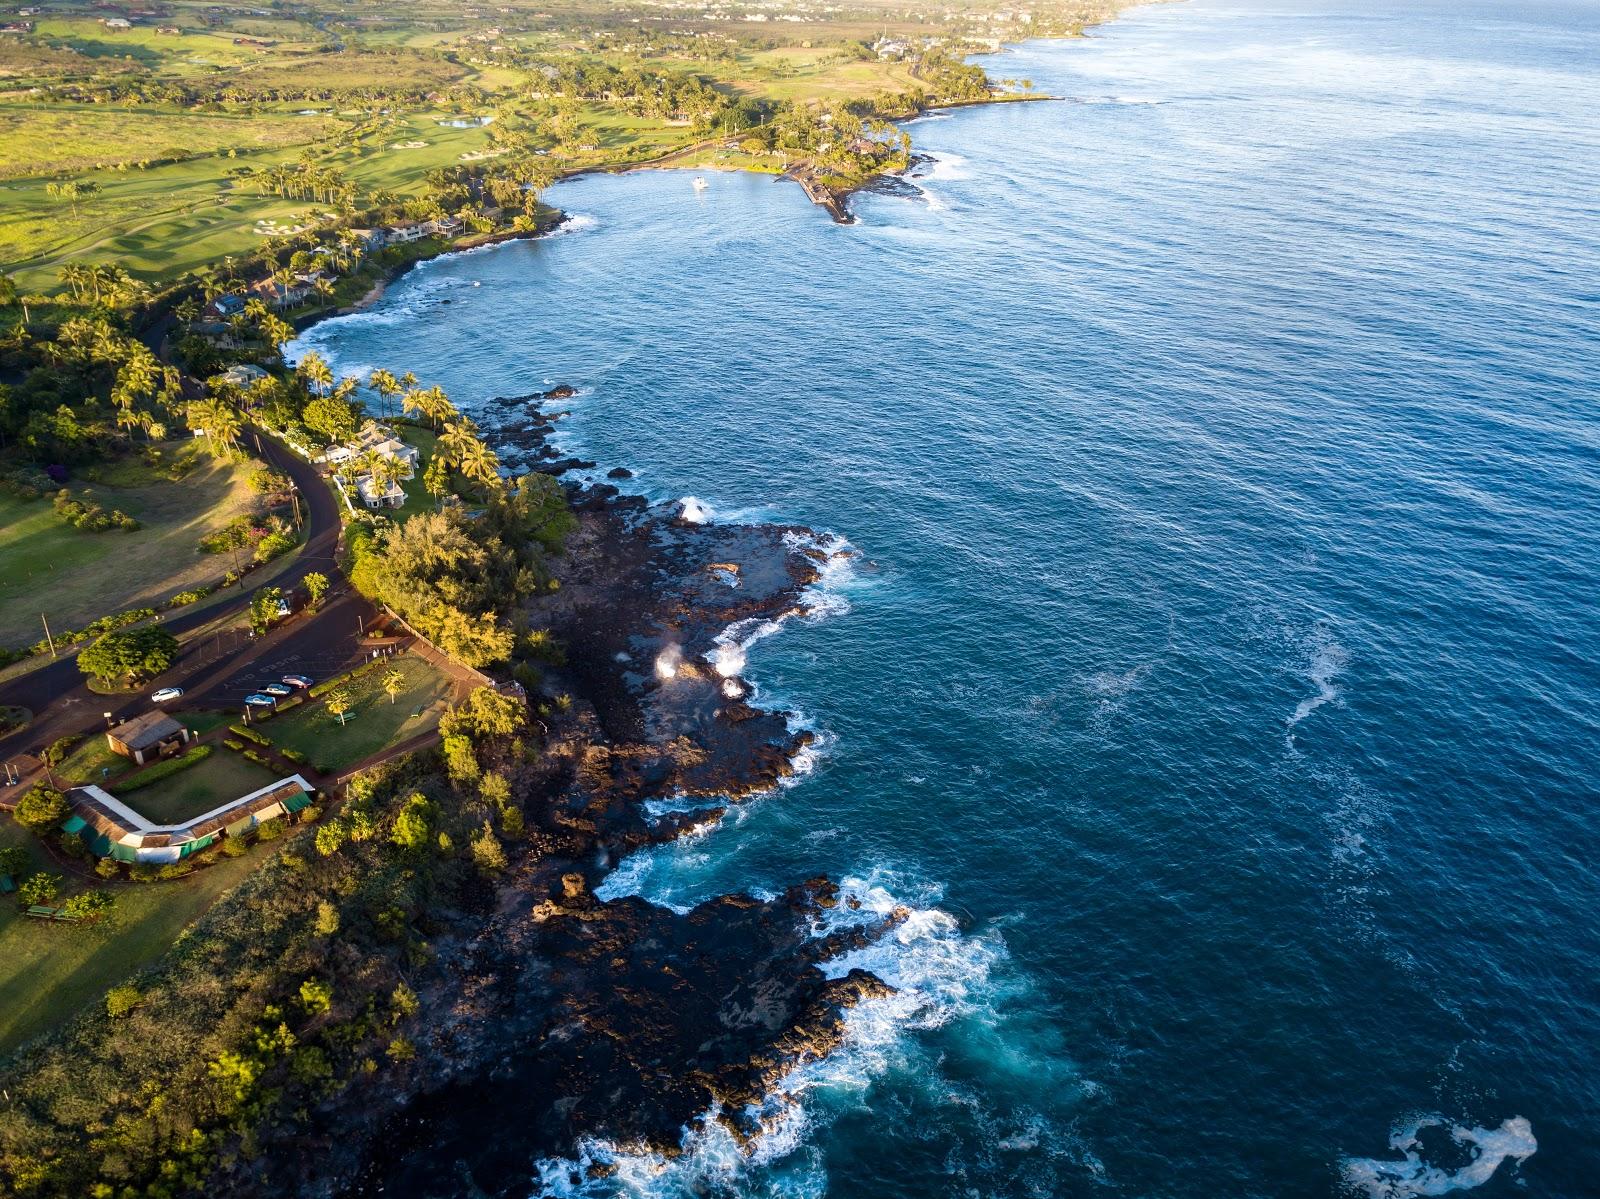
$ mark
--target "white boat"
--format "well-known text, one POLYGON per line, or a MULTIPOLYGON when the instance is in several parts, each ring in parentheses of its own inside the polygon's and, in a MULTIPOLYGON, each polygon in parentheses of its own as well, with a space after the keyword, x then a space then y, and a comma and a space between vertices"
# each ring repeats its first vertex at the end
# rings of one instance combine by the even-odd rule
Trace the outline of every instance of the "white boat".
POLYGON ((694 189, 698 191, 703 191, 707 189, 709 185, 707 181, 704 177, 695 177, 692 182, 694 189))

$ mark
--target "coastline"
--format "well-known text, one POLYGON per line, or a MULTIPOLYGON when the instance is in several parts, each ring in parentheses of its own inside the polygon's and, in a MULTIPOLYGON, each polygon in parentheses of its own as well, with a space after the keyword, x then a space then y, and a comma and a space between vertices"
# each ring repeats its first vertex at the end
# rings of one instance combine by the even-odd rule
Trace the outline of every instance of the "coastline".
MULTIPOLYGON (((522 610, 530 628, 548 628, 565 648, 541 690, 566 698, 540 717, 546 734, 536 759, 512 781, 531 826, 502 881, 472 910, 437 913, 436 968, 419 972, 414 984, 429 1019, 414 1061, 376 1088, 354 1088, 318 1109, 315 1125, 341 1129, 337 1139, 284 1129, 282 1146, 302 1149, 293 1168, 272 1177, 228 1175, 230 1193, 263 1196, 423 1195, 469 1179, 480 1194, 514 1195, 537 1159, 600 1175, 607 1166, 584 1156, 595 1143, 671 1158, 713 1121, 744 1145, 761 1136, 772 1116, 764 1106, 784 1076, 840 1046, 850 1007, 894 993, 884 981, 859 967, 831 975, 825 964, 877 941, 907 919, 906 911, 868 912, 825 877, 798 883, 773 899, 724 894, 685 913, 633 896, 601 901, 594 891, 628 854, 706 830, 733 806, 775 790, 813 739, 784 712, 750 706, 741 653, 725 653, 730 629, 802 616, 826 565, 855 555, 845 544, 798 525, 714 525, 602 483, 563 482, 579 527, 568 539, 559 589, 533 598, 522 610), (514 1112, 515 1136, 483 1136, 514 1112)), ((592 465, 561 457, 548 440, 562 413, 546 410, 550 395, 502 399, 491 438, 557 478, 592 465)))

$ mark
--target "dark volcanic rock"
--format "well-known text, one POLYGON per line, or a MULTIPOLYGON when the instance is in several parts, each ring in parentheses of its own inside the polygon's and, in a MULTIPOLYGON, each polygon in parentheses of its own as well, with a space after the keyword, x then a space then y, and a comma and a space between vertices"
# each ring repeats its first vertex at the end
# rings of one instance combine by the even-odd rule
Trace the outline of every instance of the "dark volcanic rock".
POLYGON ((607 477, 613 479, 629 479, 633 477, 633 472, 627 468, 619 466, 611 469, 607 473, 607 477))
MULTIPOLYGON (((842 914, 835 885, 815 879, 769 901, 726 895, 683 915, 634 897, 601 903, 592 889, 624 854, 717 821, 732 802, 775 785, 811 734, 791 729, 785 714, 753 708, 738 674, 744 660, 729 626, 748 631, 803 610, 803 594, 834 551, 803 527, 699 525, 607 484, 568 485, 577 524, 559 571, 561 587, 526 604, 527 627, 552 631, 564 647, 565 663, 547 676, 547 693, 573 697, 563 715, 553 714, 536 764, 519 780, 534 850, 515 860, 486 921, 457 919, 462 934, 441 938, 437 953, 446 966, 422 993, 427 1020, 407 1089, 331 1101, 329 1125, 376 1134, 329 1139, 295 1166, 297 1193, 400 1196, 528 1194, 535 1160, 573 1157, 584 1137, 674 1154, 685 1131, 716 1113, 742 1139, 760 1132, 761 1105, 784 1074, 837 1046, 848 1007, 890 989, 863 970, 830 979, 818 966, 871 943, 905 915, 842 914), (647 801, 671 795, 704 799, 702 807, 652 817, 647 801)), ((536 461, 556 457, 545 442, 553 420, 532 408, 512 416, 517 447, 536 461)), ((576 463, 568 459, 539 466, 553 475, 576 463)))
POLYGON ((561 384, 542 393, 539 398, 545 400, 561 399, 570 398, 577 394, 577 389, 569 385, 561 384))
MULTIPOLYGON (((767 903, 736 895, 713 900, 682 916, 635 898, 600 904, 572 877, 555 897, 529 912, 525 926, 541 967, 522 978, 516 1000, 520 1010, 539 1013, 537 1029, 490 1073, 444 1087, 413 1108, 406 1132, 423 1128, 425 1138, 393 1137, 356 1193, 407 1196, 464 1193, 463 1178, 488 1195, 525 1196, 535 1159, 569 1154, 580 1136, 674 1155, 686 1131, 715 1110, 740 1139, 761 1132, 759 1107, 788 1071, 837 1047, 846 1010, 860 999, 891 994, 886 984, 857 969, 832 980, 816 967, 835 947, 816 934, 815 921, 834 888, 825 880, 812 880, 767 903)), ((898 922, 894 915, 856 928, 853 944, 868 943, 898 922)))

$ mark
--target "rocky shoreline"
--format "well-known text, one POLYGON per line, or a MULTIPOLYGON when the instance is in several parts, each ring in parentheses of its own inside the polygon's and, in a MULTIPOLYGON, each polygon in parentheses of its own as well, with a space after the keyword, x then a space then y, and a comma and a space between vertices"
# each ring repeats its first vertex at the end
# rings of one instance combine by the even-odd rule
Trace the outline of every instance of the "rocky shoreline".
MULTIPOLYGON (((567 484, 578 526, 560 567, 561 587, 528 603, 526 622, 561 639, 566 661, 549 672, 544 690, 568 697, 548 715, 538 760, 514 782, 529 822, 528 847, 470 912, 449 914, 434 943, 437 959, 417 985, 427 1032, 416 1038, 417 1057, 379 1099, 367 1089, 330 1102, 312 1122, 340 1133, 310 1145, 301 1131, 295 1175, 237 1193, 343 1196, 526 1195, 538 1160, 579 1161, 583 1146, 599 1141, 624 1151, 674 1155, 702 1122, 716 1119, 742 1142, 761 1133, 764 1101, 787 1072, 836 1048, 851 1005, 892 992, 879 978, 858 969, 833 978, 820 967, 883 936, 905 913, 853 915, 832 881, 813 878, 772 899, 725 895, 682 913, 633 897, 602 901, 594 889, 626 853, 706 827, 732 804, 775 787, 811 738, 783 714, 750 707, 738 670, 743 658, 724 636, 730 625, 778 620, 805 610, 805 593, 837 550, 803 527, 702 525, 605 484, 567 484), (661 812, 650 801, 679 800, 661 812)), ((501 402, 500 441, 559 477, 573 469, 547 443, 561 390, 501 402)), ((588 1158, 573 1170, 605 1171, 588 1158)))

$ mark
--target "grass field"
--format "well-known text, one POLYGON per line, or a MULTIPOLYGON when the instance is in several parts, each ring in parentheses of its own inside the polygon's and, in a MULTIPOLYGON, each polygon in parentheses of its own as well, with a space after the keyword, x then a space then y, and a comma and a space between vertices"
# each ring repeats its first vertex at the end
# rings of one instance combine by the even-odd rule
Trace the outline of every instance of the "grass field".
POLYGON ((405 688, 392 703, 380 684, 386 668, 380 666, 347 685, 354 703, 343 725, 320 704, 304 706, 261 727, 276 745, 303 753, 318 770, 339 771, 383 749, 386 745, 435 728, 451 697, 452 684, 447 676, 419 658, 404 656, 394 662, 405 678, 405 688))
POLYGON ((324 117, 195 113, 147 106, 131 110, 110 109, 89 105, 22 103, 0 103, 0 178, 8 179, 65 172, 80 172, 159 158, 184 157, 234 148, 243 151, 302 145, 325 138, 339 126, 324 117))
POLYGON ((125 804, 154 823, 163 824, 177 823, 208 811, 272 783, 282 776, 218 745, 209 756, 197 763, 148 786, 123 793, 112 792, 125 804))
MULTIPOLYGON (((78 628, 98 616, 132 607, 152 605, 177 592, 220 576, 230 563, 198 552, 197 540, 246 509, 251 493, 246 479, 253 465, 220 461, 199 450, 197 442, 177 442, 163 447, 170 462, 180 453, 196 453, 194 468, 179 482, 170 482, 132 462, 106 475, 110 482, 86 487, 101 504, 126 511, 143 522, 141 530, 91 533, 75 529, 58 518, 49 500, 26 501, 0 494, 0 602, 0 645, 30 645, 43 636, 40 612, 48 612, 53 630, 78 628)), ((75 483, 74 494, 86 489, 75 483)))
MULTIPOLYGON (((36 920, 23 916, 14 895, 0 899, 0 1055, 5 1055, 73 1015, 86 1004, 99 1002, 105 991, 164 953, 189 925, 218 898, 257 867, 270 850, 258 847, 240 859, 223 858, 185 879, 151 884, 115 884, 115 908, 96 925, 72 925, 36 920)), ((9 819, 0 820, 0 844, 25 844, 36 854, 39 868, 61 874, 42 854, 35 839, 9 819)), ((63 895, 89 885, 77 879, 73 888, 63 887, 63 895)))
POLYGON ((105 737, 98 730, 89 734, 55 772, 58 780, 64 784, 98 784, 135 767, 135 763, 111 750, 105 737))

